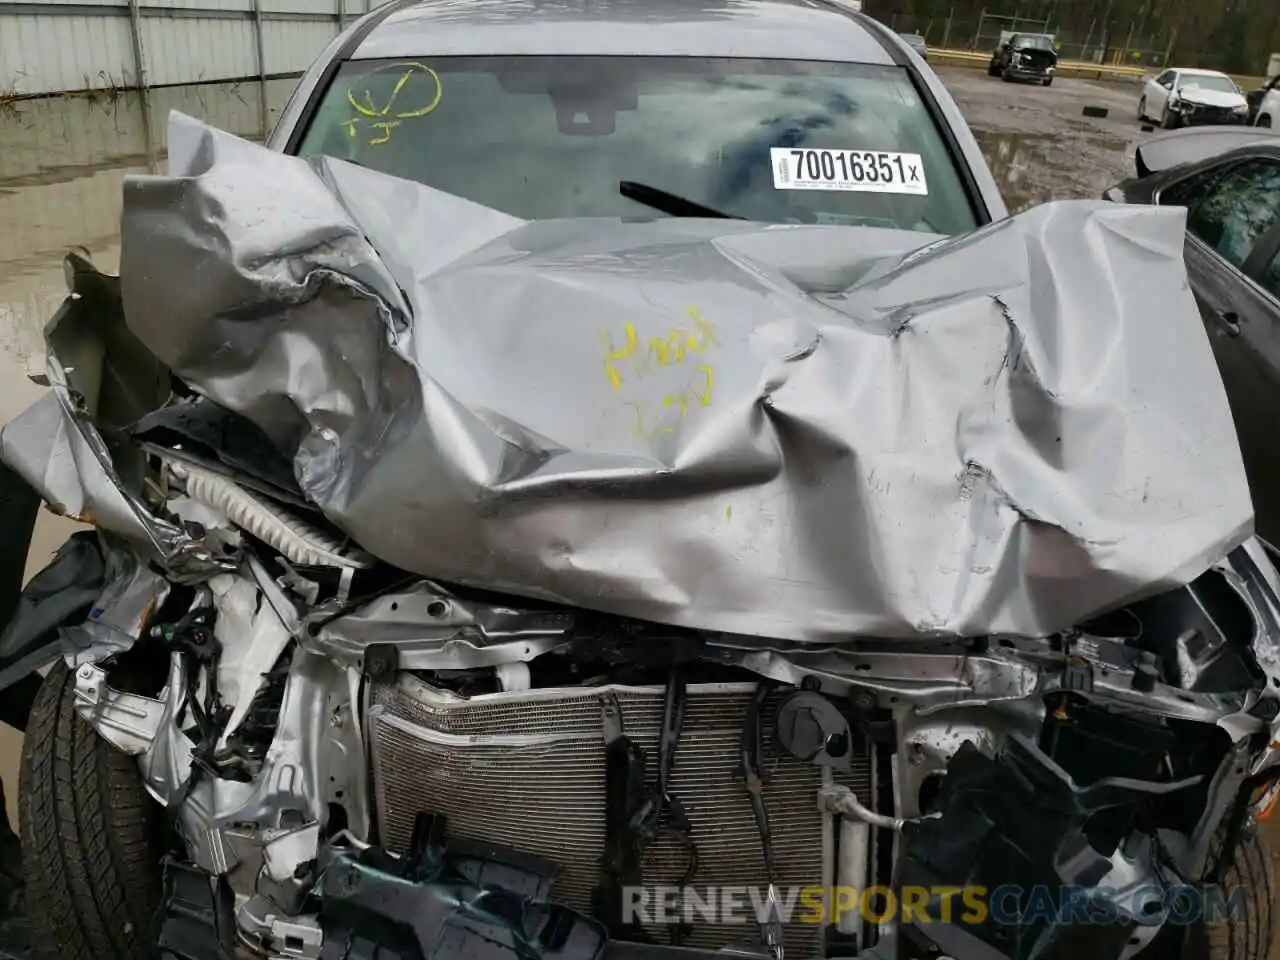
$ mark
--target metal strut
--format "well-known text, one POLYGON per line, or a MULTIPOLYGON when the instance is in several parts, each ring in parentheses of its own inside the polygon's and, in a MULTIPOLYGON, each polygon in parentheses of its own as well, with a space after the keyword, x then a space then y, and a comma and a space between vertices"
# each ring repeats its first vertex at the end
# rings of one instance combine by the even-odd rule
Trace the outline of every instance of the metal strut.
MULTIPOLYGON (((683 671, 677 667, 669 674, 664 701, 664 712, 659 744, 657 790, 649 795, 631 819, 631 827, 642 851, 662 835, 672 836, 684 850, 688 859, 686 869, 678 884, 682 891, 692 880, 698 868, 698 851, 692 835, 691 824, 680 800, 671 792, 670 781, 687 705, 687 690, 683 671)), ((671 940, 673 946, 680 946, 691 932, 688 924, 681 923, 672 927, 671 940)))
POLYGON ((783 929, 778 905, 777 872, 772 838, 763 792, 763 776, 761 715, 764 704, 773 689, 772 681, 763 681, 758 684, 752 701, 748 708, 742 733, 740 754, 741 770, 760 836, 768 883, 766 915, 759 918, 761 938, 774 960, 784 960, 783 929))

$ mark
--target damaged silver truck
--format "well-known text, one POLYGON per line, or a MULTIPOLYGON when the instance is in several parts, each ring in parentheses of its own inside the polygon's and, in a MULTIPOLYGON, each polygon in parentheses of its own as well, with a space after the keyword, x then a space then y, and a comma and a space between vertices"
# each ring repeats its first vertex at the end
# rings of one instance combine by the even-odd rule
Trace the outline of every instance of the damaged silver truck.
MULTIPOLYGON (((955 235, 858 223, 768 224, 726 217, 528 219, 354 162, 286 155, 175 115, 167 174, 127 180, 119 278, 68 258, 69 297, 47 327, 47 393, 0 432, 5 570, 24 552, 38 505, 86 524, 24 588, 0 596, 0 706, 26 733, 20 794, 23 898, 37 957, 89 958, 388 960, 709 960, 714 956, 883 960, 1265 960, 1274 930, 1270 859, 1257 825, 1274 803, 1280 753, 1280 578, 1273 549, 1252 535, 1253 508, 1224 391, 1185 277, 1182 211, 1080 201, 1051 204, 955 235)), ((386 103, 349 97, 359 118, 386 103)))

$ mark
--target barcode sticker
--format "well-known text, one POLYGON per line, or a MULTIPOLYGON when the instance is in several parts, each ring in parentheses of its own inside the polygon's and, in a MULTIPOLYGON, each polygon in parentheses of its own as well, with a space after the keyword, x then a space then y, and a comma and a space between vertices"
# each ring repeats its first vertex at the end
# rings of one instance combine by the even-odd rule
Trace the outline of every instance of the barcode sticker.
POLYGON ((928 196, 928 188, 921 155, 912 153, 854 150, 770 148, 775 189, 826 190, 901 194, 928 196))

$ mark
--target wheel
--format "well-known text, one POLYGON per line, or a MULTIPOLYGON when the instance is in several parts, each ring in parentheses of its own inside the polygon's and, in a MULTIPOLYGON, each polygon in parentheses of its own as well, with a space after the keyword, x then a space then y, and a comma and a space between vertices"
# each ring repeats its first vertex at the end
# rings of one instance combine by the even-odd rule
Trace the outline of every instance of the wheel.
POLYGON ((1001 74, 1002 80, 1005 82, 1013 82, 1013 78, 1009 69, 1005 68, 1001 74))
POLYGON ((1146 113, 1145 115, 1146 104, 1145 95, 1139 101, 1137 112, 1137 119, 1140 123, 1146 120, 1146 113))
POLYGON ((1160 128, 1167 130, 1171 130, 1176 128, 1179 122, 1177 116, 1171 113, 1166 105, 1162 111, 1160 122, 1160 128))
POLYGON ((1262 128, 1272 128, 1272 117, 1268 114, 1261 114, 1256 121, 1256 126, 1262 128))
POLYGON ((136 762, 100 738, 73 710, 75 678, 60 659, 52 667, 32 705, 22 755, 20 787, 20 830, 23 862, 26 869, 25 899, 37 956, 70 960, 144 960, 148 957, 154 917, 159 905, 163 840, 161 810, 145 792, 136 762))
POLYGON ((988 64, 987 72, 990 77, 995 77, 1000 75, 1000 70, 997 63, 993 62, 988 64))
POLYGON ((1048 87, 1052 85, 1053 78, 1046 78, 1042 84, 1044 87, 1048 87))
POLYGON ((1239 915, 1214 923, 1199 923, 1191 928, 1181 960, 1267 960, 1275 931, 1274 903, 1276 894, 1269 847, 1260 829, 1254 829, 1241 838, 1236 848, 1233 860, 1221 877, 1222 889, 1228 891, 1244 890, 1248 892, 1239 915))

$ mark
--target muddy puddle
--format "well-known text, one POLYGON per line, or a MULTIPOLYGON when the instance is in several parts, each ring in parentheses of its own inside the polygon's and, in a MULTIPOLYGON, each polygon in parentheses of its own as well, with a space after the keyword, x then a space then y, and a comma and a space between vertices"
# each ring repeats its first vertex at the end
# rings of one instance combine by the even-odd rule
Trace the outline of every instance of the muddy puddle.
POLYGON ((1130 174, 1125 160, 1127 143, 1122 139, 1105 133, 1028 133, 976 128, 974 133, 1011 212, 1015 213, 1055 199, 1078 198, 1099 199, 1105 189, 1130 174))
POLYGON ((1098 199, 1108 187, 1133 174, 1133 149, 1146 135, 1136 121, 1136 104, 1140 91, 1134 84, 1093 82, 1074 78, 1060 78, 1050 87, 1002 83, 980 71, 945 68, 938 71, 966 118, 1013 213, 1050 200, 1075 198, 1098 199), (1104 117, 1083 117, 1086 106, 1107 111, 1104 117))
MULTIPOLYGON (((103 268, 114 271, 118 264, 118 226, 123 178, 130 173, 144 173, 163 161, 165 118, 175 108, 243 136, 260 138, 265 124, 255 84, 210 84, 150 91, 146 101, 136 93, 99 94, 13 102, 0 107, 0 223, 6 228, 0 232, 0 422, 8 419, 32 399, 34 388, 25 383, 24 374, 43 365, 39 330, 65 294, 61 260, 70 249, 86 253, 103 268)), ((266 124, 273 122, 292 88, 293 80, 268 81, 266 124)))

